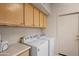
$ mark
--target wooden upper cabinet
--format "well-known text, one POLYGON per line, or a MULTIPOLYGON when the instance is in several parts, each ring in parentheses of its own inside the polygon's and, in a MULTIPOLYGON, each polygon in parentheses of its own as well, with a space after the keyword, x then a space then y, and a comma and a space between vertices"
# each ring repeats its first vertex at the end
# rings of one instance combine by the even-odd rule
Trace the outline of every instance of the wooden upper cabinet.
POLYGON ((44 15, 44 23, 43 27, 46 28, 47 26, 47 17, 48 16, 44 15))
POLYGON ((39 25, 40 22, 39 21, 39 10, 36 8, 34 8, 34 27, 39 27, 40 23, 39 25))
POLYGON ((30 4, 25 4, 25 26, 29 27, 33 27, 33 6, 30 4))
POLYGON ((19 4, 15 3, 17 4, 13 3, 9 4, 10 3, 6 4, 8 3, 4 4, 0 4, 0 25, 22 25, 23 23, 23 4, 19 4))
POLYGON ((32 27, 37 27, 41 28, 42 27, 43 28, 47 26, 46 23, 46 15, 45 15, 40 11, 38 11, 40 10, 36 8, 32 5, 28 3, 23 4, 19 3, 3 3, 1 4, 0 5, 0 25, 4 25, 15 26, 19 26, 32 27))
POLYGON ((40 13, 40 27, 41 27, 45 26, 43 25, 44 23, 44 15, 41 11, 40 13))

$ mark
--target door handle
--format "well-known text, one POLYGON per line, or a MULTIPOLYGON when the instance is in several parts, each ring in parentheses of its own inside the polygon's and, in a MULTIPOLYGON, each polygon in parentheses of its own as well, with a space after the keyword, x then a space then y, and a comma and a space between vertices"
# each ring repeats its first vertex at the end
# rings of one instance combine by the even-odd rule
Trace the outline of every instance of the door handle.
POLYGON ((79 40, 79 35, 76 35, 76 40, 79 40))
POLYGON ((79 40, 79 39, 75 39, 78 40, 79 40))
POLYGON ((79 37, 79 35, 75 36, 78 37, 79 37))

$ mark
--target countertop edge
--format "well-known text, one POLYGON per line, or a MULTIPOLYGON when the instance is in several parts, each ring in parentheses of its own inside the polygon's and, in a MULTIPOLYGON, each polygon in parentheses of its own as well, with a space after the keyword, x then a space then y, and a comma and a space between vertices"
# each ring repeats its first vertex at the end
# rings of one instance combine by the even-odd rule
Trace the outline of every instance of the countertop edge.
POLYGON ((23 52, 30 49, 32 47, 28 47, 28 48, 21 51, 11 56, 17 56, 23 52))

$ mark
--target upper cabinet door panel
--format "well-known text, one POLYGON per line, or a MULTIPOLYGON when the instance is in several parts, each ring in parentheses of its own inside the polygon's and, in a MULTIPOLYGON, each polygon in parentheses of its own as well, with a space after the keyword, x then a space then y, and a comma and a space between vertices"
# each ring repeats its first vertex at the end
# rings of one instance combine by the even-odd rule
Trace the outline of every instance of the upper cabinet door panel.
POLYGON ((40 24, 39 19, 39 10, 36 8, 34 8, 34 27, 39 27, 39 22, 40 24))
POLYGON ((33 6, 30 4, 25 4, 25 26, 32 27, 33 25, 33 6))
POLYGON ((10 3, 12 4, 0 4, 0 23, 1 23, 5 24, 3 23, 8 24, 12 24, 16 25, 23 24, 23 4, 18 4, 12 3, 14 4, 10 3))
POLYGON ((44 21, 44 15, 41 11, 40 13, 40 27, 43 27, 44 21))
POLYGON ((45 14, 44 16, 44 25, 43 25, 45 29, 47 26, 47 18, 45 14))

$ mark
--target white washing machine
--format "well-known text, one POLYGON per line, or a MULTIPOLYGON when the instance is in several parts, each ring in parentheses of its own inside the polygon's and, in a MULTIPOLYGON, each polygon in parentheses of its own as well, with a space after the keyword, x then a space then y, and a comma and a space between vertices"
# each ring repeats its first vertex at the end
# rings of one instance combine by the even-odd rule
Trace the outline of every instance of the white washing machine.
POLYGON ((22 42, 23 43, 28 45, 31 46, 31 55, 34 56, 48 56, 48 40, 41 40, 37 37, 39 36, 32 36, 34 37, 30 36, 28 37, 23 37, 22 42))

